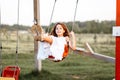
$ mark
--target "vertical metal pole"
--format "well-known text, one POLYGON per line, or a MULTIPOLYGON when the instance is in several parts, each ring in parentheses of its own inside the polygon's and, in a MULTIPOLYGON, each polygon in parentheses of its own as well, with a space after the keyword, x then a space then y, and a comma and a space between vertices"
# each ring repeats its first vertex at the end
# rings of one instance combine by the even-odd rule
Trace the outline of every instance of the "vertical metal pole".
MULTIPOLYGON (((40 11, 39 0, 34 0, 33 4, 34 2, 34 24, 36 24, 40 25, 40 11)), ((34 41, 34 46, 35 60, 35 68, 36 70, 41 71, 42 67, 41 64, 41 60, 37 60, 37 56, 38 48, 38 41, 34 41)))
MULTIPOLYGON (((116 79, 114 80, 120 80, 120 36, 117 36, 116 39, 116 79)), ((119 27, 120 27, 120 0, 116 0, 116 26, 119 27)))

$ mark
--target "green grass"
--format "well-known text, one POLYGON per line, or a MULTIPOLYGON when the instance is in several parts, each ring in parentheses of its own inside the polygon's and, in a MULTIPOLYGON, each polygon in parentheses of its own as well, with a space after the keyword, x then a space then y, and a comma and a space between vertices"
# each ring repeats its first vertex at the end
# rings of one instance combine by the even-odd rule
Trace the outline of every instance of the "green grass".
MULTIPOLYGON (((36 71, 34 65, 35 65, 33 49, 33 41, 32 37, 29 41, 25 40, 28 38, 24 37, 26 38, 21 39, 19 45, 19 51, 17 64, 21 69, 19 80, 112 80, 115 76, 115 65, 111 63, 103 62, 105 61, 95 59, 85 56, 80 55, 75 53, 70 52, 68 57, 62 61, 60 62, 53 62, 47 59, 43 61, 42 62, 42 71, 40 72, 36 71)), ((77 45, 81 47, 81 46, 84 47, 84 42, 89 42, 94 51, 98 53, 114 57, 115 55, 115 46, 114 39, 111 39, 111 37, 107 37, 107 35, 104 35, 107 39, 102 40, 101 36, 96 44, 94 41, 91 36, 93 36, 92 34, 90 35, 86 34, 88 35, 77 35, 77 38, 80 38, 80 42, 78 39, 77 41, 77 45), (108 38, 112 40, 109 41, 109 44, 107 40, 108 38), (101 39, 102 41, 99 40, 101 39), (89 40, 90 38, 90 42, 89 40)), ((10 38, 13 40, 9 40, 9 44, 8 42, 7 44, 5 40, 3 40, 2 61, 2 65, 4 69, 5 66, 11 65, 15 65, 15 56, 16 58, 15 50, 16 44, 15 39, 10 38)))
MULTIPOLYGON (((34 54, 19 54, 17 66, 18 64, 21 69, 21 71, 19 80, 112 80, 115 76, 115 72, 114 68, 115 66, 113 64, 104 62, 99 60, 93 59, 88 57, 80 56, 71 53, 64 61, 55 63, 56 62, 49 61, 51 60, 46 60, 42 61, 42 71, 40 72, 35 71, 34 66, 34 54)), ((16 54, 3 54, 3 58, 2 62, 4 63, 1 63, 5 66, 11 65, 15 65, 15 59, 11 57, 16 54)))

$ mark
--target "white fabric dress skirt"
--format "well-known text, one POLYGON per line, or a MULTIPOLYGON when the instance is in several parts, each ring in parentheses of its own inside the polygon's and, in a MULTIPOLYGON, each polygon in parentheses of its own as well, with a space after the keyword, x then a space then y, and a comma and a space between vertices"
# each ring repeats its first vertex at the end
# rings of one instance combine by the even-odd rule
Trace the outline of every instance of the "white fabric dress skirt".
POLYGON ((45 42, 39 42, 38 48, 38 52, 37 59, 46 60, 44 59, 49 58, 49 56, 53 56, 55 58, 52 60, 62 60, 64 51, 64 48, 67 43, 65 37, 56 37, 52 36, 50 37, 54 40, 53 41, 51 45, 49 43, 45 42))

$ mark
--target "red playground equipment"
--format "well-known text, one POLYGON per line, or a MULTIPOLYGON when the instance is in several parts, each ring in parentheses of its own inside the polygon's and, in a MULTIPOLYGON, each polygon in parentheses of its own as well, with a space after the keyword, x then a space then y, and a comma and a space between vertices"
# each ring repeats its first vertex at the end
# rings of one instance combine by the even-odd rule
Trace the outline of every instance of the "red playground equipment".
POLYGON ((15 80, 19 80, 20 68, 17 66, 7 66, 3 69, 2 76, 3 77, 14 78, 15 80))

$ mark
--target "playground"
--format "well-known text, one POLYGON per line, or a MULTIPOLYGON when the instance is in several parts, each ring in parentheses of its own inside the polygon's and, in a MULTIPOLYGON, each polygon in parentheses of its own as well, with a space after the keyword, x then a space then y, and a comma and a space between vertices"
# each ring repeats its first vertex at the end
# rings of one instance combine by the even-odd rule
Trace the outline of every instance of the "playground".
MULTIPOLYGON (((115 65, 112 63, 105 62, 101 60, 99 60, 89 57, 74 53, 71 50, 69 54, 69 55, 65 60, 58 63, 55 63, 49 60, 46 60, 42 61, 42 71, 40 72, 35 71, 34 66, 35 65, 34 58, 34 41, 32 36, 28 33, 20 33, 19 42, 19 48, 18 53, 19 51, 18 57, 18 61, 17 63, 21 69, 20 76, 19 80, 41 80, 80 80, 112 80, 115 76, 115 65)), ((94 40, 94 34, 76 34, 77 40, 77 46, 80 47, 85 48, 85 43, 86 41, 90 44, 94 51, 105 55, 115 57, 115 41, 114 37, 110 34, 97 34, 98 38, 96 42, 94 40), (108 47, 109 45, 109 49, 108 47)), ((16 53, 15 55, 16 47, 16 35, 11 35, 11 36, 8 41, 7 38, 4 36, 2 36, 3 42, 2 57, 2 62, 3 67, 4 67, 8 65, 15 65, 15 61, 16 53)))
MULTIPOLYGON (((115 66, 116 68, 116 73, 120 73, 118 71, 118 63, 119 59, 117 55, 118 55, 119 51, 119 34, 120 36, 118 29, 120 28, 116 28, 114 37, 111 33, 94 33, 75 33, 77 48, 74 49, 76 50, 69 50, 69 54, 67 57, 63 57, 62 59, 55 62, 56 61, 51 61, 50 59, 42 60, 38 60, 37 55, 38 50, 39 46, 38 45, 38 41, 33 38, 35 34, 31 34, 32 32, 32 27, 36 33, 36 35, 41 37, 40 35, 42 34, 42 30, 40 27, 40 9, 39 0, 33 0, 33 12, 34 14, 33 19, 34 17, 33 25, 35 26, 29 27, 31 28, 25 31, 19 31, 19 18, 20 18, 19 13, 20 5, 20 1, 18 0, 17 9, 17 18, 16 22, 17 22, 16 26, 18 27, 16 30, 10 31, 8 30, 4 32, 1 28, 0 35, 0 73, 1 75, 0 80, 112 80, 116 78, 116 80, 118 80, 118 74, 115 74, 115 66), (115 56, 117 58, 116 67, 115 64, 115 56), (33 27, 36 26, 37 24, 37 27, 33 27)), ((73 21, 71 27, 71 31, 74 31, 75 25, 76 17, 78 2, 80 0, 76 0, 76 3, 73 18, 74 16, 73 21)), ((52 22, 53 15, 55 6, 57 0, 54 1, 54 2, 52 11, 49 23, 48 29, 46 33, 48 33, 50 27, 49 27, 52 22)), ((119 20, 118 18, 119 14, 118 5, 120 2, 117 0, 116 11, 117 13, 115 27, 119 25, 119 20)), ((1 8, 0 10, 0 26, 1 24, 1 8)), ((67 44, 68 46, 69 48, 69 44, 67 44)), ((59 37, 58 34, 57 37, 59 37)))

